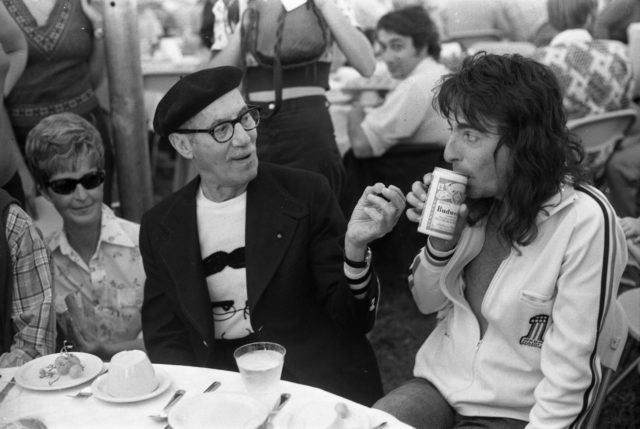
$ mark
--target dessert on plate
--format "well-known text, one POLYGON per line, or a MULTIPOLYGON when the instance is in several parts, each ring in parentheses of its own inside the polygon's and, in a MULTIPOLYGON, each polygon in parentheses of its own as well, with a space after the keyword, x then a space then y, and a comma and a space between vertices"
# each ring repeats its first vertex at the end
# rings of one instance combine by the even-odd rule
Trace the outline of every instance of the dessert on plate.
POLYGON ((84 366, 81 361, 77 356, 70 352, 72 346, 67 345, 66 340, 59 355, 52 364, 49 364, 39 370, 39 378, 49 378, 48 384, 51 386, 63 376, 68 376, 75 379, 80 377, 84 370, 84 366))
POLYGON ((110 361, 109 370, 106 380, 106 393, 112 396, 124 398, 141 396, 153 392, 158 386, 159 382, 154 369, 147 355, 142 350, 127 350, 115 354, 110 361))

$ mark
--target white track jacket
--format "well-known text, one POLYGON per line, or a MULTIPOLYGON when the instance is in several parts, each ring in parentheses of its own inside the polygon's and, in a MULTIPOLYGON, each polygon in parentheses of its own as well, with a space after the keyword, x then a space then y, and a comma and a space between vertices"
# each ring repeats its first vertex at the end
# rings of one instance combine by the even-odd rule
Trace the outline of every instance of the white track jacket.
POLYGON ((463 269, 481 250, 484 240, 484 222, 465 228, 453 255, 439 254, 428 246, 415 258, 410 288, 420 311, 427 314, 439 311, 437 326, 418 351, 413 374, 431 381, 458 413, 467 416, 507 417, 530 422, 526 429, 581 427, 582 420, 590 409, 601 380, 600 357, 595 353, 600 330, 608 313, 615 310, 615 301, 618 285, 627 260, 626 242, 613 210, 603 195, 593 187, 565 185, 560 193, 553 197, 538 216, 538 236, 532 243, 524 247, 516 246, 498 268, 487 290, 481 308, 489 326, 481 339, 479 324, 464 297, 463 269))

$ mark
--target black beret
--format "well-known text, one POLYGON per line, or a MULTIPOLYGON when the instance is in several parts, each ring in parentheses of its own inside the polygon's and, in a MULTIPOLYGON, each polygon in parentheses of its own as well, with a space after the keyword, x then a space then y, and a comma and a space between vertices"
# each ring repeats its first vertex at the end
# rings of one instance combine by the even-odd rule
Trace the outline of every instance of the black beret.
POLYGON ((160 101, 156 109, 153 124, 155 132, 161 136, 167 136, 214 101, 239 86, 242 78, 242 71, 238 68, 230 66, 223 66, 198 71, 183 77, 170 88, 160 101))

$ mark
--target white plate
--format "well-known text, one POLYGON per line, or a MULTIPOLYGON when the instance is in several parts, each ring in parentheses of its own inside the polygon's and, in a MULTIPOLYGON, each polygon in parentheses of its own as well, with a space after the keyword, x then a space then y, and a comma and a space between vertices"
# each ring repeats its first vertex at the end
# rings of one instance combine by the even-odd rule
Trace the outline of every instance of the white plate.
POLYGON ((151 392, 145 394, 132 397, 118 397, 110 395, 106 390, 106 379, 108 373, 98 378, 92 383, 91 388, 92 392, 97 398, 107 402, 120 403, 128 403, 141 401, 155 397, 166 391, 171 384, 171 380, 169 376, 165 371, 155 368, 154 367, 158 382, 158 386, 151 392))
POLYGON ((367 429, 371 427, 371 420, 365 412, 353 405, 349 405, 343 402, 348 407, 349 413, 349 417, 341 421, 337 421, 338 416, 335 410, 335 406, 340 402, 339 400, 333 401, 328 401, 310 402, 290 411, 287 416, 283 416, 282 423, 286 423, 286 428, 291 429, 325 429, 334 427, 348 429, 367 429))
POLYGON ((207 428, 242 429, 249 428, 254 429, 265 419, 269 411, 268 407, 255 399, 245 394, 236 392, 216 392, 214 393, 200 394, 196 396, 185 397, 172 408, 169 413, 169 424, 174 429, 198 429, 207 428))
POLYGON ((103 370, 104 362, 98 357, 91 354, 80 352, 73 352, 71 353, 79 358, 84 369, 80 377, 76 378, 72 378, 68 375, 61 375, 59 379, 50 385, 51 377, 40 378, 39 374, 40 370, 53 363, 60 354, 58 353, 43 356, 28 362, 19 369, 15 377, 16 383, 22 387, 33 390, 40 390, 47 391, 64 389, 77 386, 91 380, 98 375, 103 370))

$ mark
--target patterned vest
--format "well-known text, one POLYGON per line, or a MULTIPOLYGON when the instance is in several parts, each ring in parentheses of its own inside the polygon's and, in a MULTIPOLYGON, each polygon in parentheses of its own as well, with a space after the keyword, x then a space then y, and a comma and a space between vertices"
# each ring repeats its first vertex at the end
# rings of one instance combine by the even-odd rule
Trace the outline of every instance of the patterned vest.
POLYGON ((43 118, 55 113, 68 112, 84 115, 97 107, 98 103, 92 87, 89 61, 91 57, 93 42, 92 24, 82 10, 81 0, 57 0, 45 25, 39 26, 25 5, 19 0, 2 0, 9 13, 23 31, 28 43, 28 64, 6 101, 6 105, 14 127, 33 127, 43 118))

